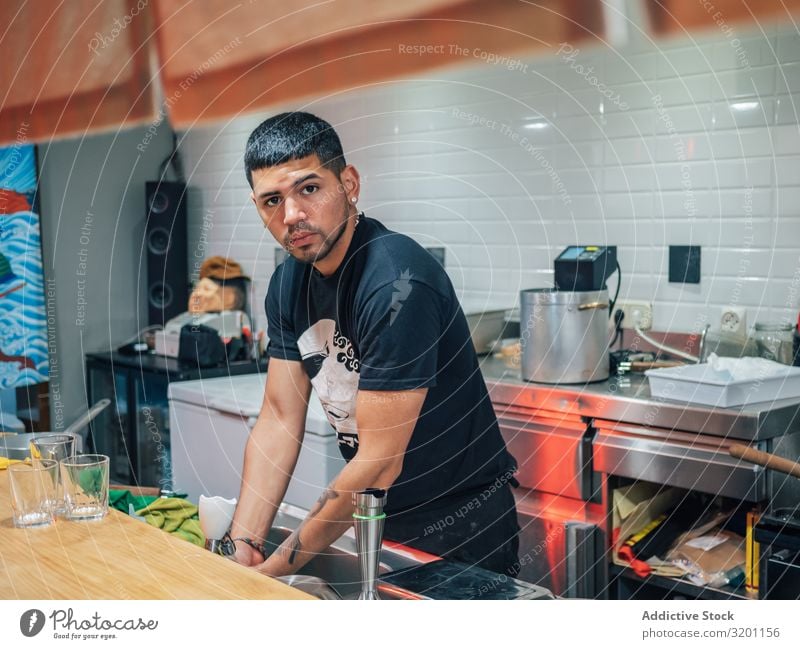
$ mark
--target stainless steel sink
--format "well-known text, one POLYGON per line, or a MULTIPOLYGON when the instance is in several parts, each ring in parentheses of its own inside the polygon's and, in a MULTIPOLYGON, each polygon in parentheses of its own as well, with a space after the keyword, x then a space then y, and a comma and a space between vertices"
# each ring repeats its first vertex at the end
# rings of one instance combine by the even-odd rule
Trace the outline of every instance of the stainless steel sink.
MULTIPOLYGON (((340 548, 332 546, 323 553, 315 557, 299 570, 297 574, 317 577, 325 581, 343 598, 348 599, 352 596, 357 597, 361 586, 358 560, 356 555, 347 552, 340 548)), ((268 548, 273 550, 278 546, 291 534, 293 530, 285 527, 275 527, 270 532, 267 539, 268 548)))
MULTIPOLYGON (((324 552, 307 563, 297 574, 318 577, 326 582, 344 599, 354 599, 358 597, 361 587, 360 569, 356 551, 354 531, 350 529, 324 552)), ((267 546, 273 550, 279 546, 299 525, 307 514, 307 510, 283 503, 279 510, 267 539, 267 546)), ((384 546, 381 555, 380 574, 404 568, 420 565, 424 562, 414 558, 410 552, 406 553, 384 546)), ((384 599, 397 598, 408 599, 399 595, 395 597, 382 593, 384 599)))
MULTIPOLYGON (((322 588, 324 599, 329 599, 326 584, 331 586, 342 599, 357 599, 361 589, 361 579, 354 532, 351 528, 324 552, 307 563, 297 574, 322 579, 323 584, 310 580, 294 583, 289 579, 280 578, 293 586, 319 596, 315 589, 322 588)), ((388 547, 384 544, 381 554, 380 574, 422 565, 439 558, 407 548, 388 547)), ((267 545, 274 551, 300 524, 307 514, 307 510, 283 503, 279 509, 267 540, 267 545)), ((381 599, 429 599, 429 598, 379 580, 378 589, 381 599)), ((525 598, 552 599, 553 595, 548 589, 530 585, 536 596, 525 598)))

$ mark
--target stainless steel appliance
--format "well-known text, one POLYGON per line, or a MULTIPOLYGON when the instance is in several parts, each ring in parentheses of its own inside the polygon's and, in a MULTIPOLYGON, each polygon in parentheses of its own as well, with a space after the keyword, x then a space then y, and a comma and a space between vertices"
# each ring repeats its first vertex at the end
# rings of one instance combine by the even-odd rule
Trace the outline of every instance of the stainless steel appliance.
POLYGON ((800 599, 800 510, 793 508, 785 508, 769 512, 761 516, 755 528, 755 540, 760 544, 762 559, 760 563, 759 599, 800 599))
POLYGON ((507 309, 480 310, 464 309, 473 345, 477 354, 483 354, 491 352, 493 347, 502 336, 506 323, 507 309))
POLYGON ((557 288, 563 291, 589 291, 605 289, 605 282, 618 267, 616 246, 598 246, 568 246, 554 261, 554 281, 557 288))
MULTIPOLYGON (((795 503, 788 507, 773 507, 760 517, 755 527, 755 540, 760 544, 759 585, 759 599, 800 599, 800 504, 795 503)), ((800 478, 800 463, 774 454, 765 452, 740 444, 732 444, 729 448, 729 452, 732 456, 750 461, 773 471, 800 478)))
POLYGON ((651 425, 639 425, 596 418, 591 422, 596 432, 593 445, 593 465, 595 470, 605 474, 651 482, 753 502, 760 501, 767 497, 768 487, 765 472, 753 463, 734 460, 729 453, 730 442, 727 438, 678 429, 674 426, 670 428, 661 428, 651 425))
POLYGON ((386 516, 383 510, 386 503, 387 497, 385 489, 370 489, 353 493, 353 503, 355 510, 353 515, 357 553, 359 558, 361 578, 361 592, 358 599, 363 600, 378 600, 377 581, 383 537, 384 524, 386 516))
POLYGON ((561 291, 550 289, 529 289, 521 291, 521 330, 520 334, 522 357, 521 367, 523 380, 555 384, 585 383, 606 380, 609 375, 609 336, 608 323, 609 303, 607 290, 585 291, 561 291))
POLYGON ((546 589, 559 597, 570 598, 597 598, 605 587, 606 581, 604 561, 606 542, 601 504, 560 497, 530 491, 523 495, 516 489, 518 517, 520 528, 519 573, 518 578, 546 589))
POLYGON ((382 575, 379 586, 380 591, 404 599, 461 600, 528 600, 553 599, 552 593, 545 588, 473 565, 449 559, 441 559, 413 567, 382 575))
POLYGON ((585 500, 590 499, 592 490, 591 431, 587 423, 577 414, 495 403, 495 408, 501 433, 508 449, 518 462, 517 479, 522 487, 560 496, 585 500))
POLYGON ((609 346, 609 318, 620 289, 620 269, 617 259, 616 246, 569 246, 554 260, 554 289, 531 289, 520 291, 520 304, 521 371, 523 380, 553 384, 572 384, 602 381, 608 378, 610 371, 609 346), (618 276, 614 300, 610 301, 605 281, 616 271, 618 276))
POLYGON ((493 382, 491 372, 487 377, 501 433, 509 450, 518 462, 517 480, 521 486, 515 490, 520 535, 518 578, 536 584, 562 597, 595 598, 605 587, 604 557, 605 549, 605 513, 592 465, 592 437, 594 432, 584 416, 574 411, 566 400, 557 397, 550 403, 538 397, 528 398, 531 389, 537 389, 548 395, 557 394, 553 388, 521 383, 518 377, 514 379, 521 387, 520 391, 508 390, 506 385, 493 382))

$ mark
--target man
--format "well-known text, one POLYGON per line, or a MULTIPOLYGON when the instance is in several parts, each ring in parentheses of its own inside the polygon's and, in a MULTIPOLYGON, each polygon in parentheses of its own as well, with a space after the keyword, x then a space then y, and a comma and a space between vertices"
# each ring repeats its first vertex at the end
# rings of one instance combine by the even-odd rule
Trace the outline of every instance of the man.
POLYGON ((249 137, 245 155, 245 168, 257 211, 272 236, 291 254, 271 277, 266 300, 270 358, 263 407, 246 446, 241 494, 231 529, 236 561, 274 576, 294 573, 344 533, 352 523, 352 492, 372 488, 388 489, 384 537, 428 552, 516 575, 519 529, 511 486, 516 465, 503 442, 471 342, 468 327, 449 278, 434 257, 409 237, 393 232, 356 209, 361 184, 357 169, 346 163, 338 136, 328 123, 308 113, 284 113, 262 122, 249 137), (303 436, 308 399, 312 385, 320 398, 347 464, 325 490, 298 530, 265 560, 263 542, 294 470, 303 436))

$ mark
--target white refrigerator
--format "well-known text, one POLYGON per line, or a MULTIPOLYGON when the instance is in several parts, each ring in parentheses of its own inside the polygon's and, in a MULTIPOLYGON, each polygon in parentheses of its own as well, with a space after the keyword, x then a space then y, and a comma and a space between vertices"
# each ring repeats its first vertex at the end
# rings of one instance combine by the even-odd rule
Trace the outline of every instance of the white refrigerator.
MULTIPOLYGON (((187 493, 190 501, 197 504, 200 494, 230 498, 239 496, 245 446, 262 404, 266 373, 170 383, 169 400, 173 490, 187 493)), ((337 447, 336 433, 326 418, 320 403, 312 391, 307 417, 303 444, 296 468, 283 501, 309 510, 345 463, 337 447)))

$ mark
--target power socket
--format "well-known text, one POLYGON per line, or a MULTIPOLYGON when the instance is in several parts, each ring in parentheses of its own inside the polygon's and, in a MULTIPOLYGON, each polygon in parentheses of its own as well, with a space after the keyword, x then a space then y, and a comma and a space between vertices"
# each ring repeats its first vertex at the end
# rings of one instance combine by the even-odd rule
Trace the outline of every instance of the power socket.
POLYGON ((616 302, 615 310, 622 310, 625 316, 621 324, 623 329, 633 329, 637 327, 643 331, 651 329, 653 325, 653 309, 651 303, 644 301, 638 301, 629 300, 616 302))
POLYGON ((745 337, 747 328, 746 309, 742 307, 730 306, 722 307, 720 322, 720 330, 727 333, 733 334, 740 337, 745 337))

